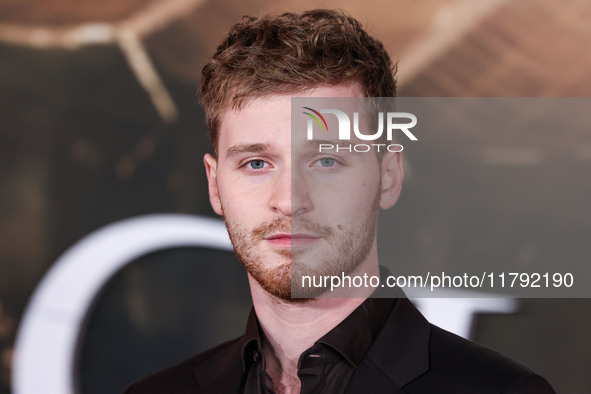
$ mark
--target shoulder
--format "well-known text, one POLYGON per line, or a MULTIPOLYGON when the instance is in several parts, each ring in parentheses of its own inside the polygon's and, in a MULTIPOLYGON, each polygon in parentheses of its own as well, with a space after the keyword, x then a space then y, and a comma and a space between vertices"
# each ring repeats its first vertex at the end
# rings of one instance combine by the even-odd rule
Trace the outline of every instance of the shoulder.
POLYGON ((433 378, 442 380, 457 385, 457 389, 450 389, 450 392, 468 392, 475 393, 486 392, 504 394, 523 394, 532 393, 539 394, 551 394, 555 392, 547 381, 524 366, 494 351, 467 340, 444 330, 436 326, 430 325, 429 352, 430 356, 429 365, 429 374, 433 378), (456 379, 449 379, 453 375, 456 379))
MULTIPOLYGON (((160 394, 164 393, 175 394, 195 393, 200 388, 194 372, 198 370, 202 367, 213 363, 216 364, 221 360, 232 359, 237 359, 241 348, 241 337, 237 339, 223 343, 217 346, 168 368, 157 372, 130 385, 125 389, 123 394, 160 394)), ((219 366, 223 368, 223 364, 219 366)))

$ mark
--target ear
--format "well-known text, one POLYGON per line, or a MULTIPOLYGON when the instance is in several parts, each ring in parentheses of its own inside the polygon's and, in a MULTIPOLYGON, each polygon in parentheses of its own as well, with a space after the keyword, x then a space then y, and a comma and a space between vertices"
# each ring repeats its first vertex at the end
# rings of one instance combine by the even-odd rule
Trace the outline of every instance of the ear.
POLYGON ((220 200, 219 193, 217 178, 217 162, 215 158, 209 154, 204 155, 204 163, 206 171, 208 182, 209 194, 210 202, 214 211, 219 215, 223 215, 222 205, 220 200))
POLYGON ((404 173, 402 161, 402 152, 386 152, 382 160, 381 169, 381 175, 382 189, 380 201, 380 208, 385 209, 391 208, 398 200, 401 190, 402 182, 404 177, 404 173))

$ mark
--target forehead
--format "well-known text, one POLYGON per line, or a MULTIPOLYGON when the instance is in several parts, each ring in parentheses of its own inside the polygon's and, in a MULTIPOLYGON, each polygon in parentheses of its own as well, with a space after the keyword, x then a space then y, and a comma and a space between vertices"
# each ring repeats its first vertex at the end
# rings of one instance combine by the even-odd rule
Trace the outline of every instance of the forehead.
POLYGON ((236 143, 260 143, 279 142, 283 139, 289 138, 291 123, 291 97, 363 97, 363 91, 359 83, 348 83, 331 86, 319 86, 305 91, 282 94, 273 94, 255 98, 248 100, 238 109, 229 108, 223 111, 220 120, 218 139, 218 147, 220 154, 236 143))

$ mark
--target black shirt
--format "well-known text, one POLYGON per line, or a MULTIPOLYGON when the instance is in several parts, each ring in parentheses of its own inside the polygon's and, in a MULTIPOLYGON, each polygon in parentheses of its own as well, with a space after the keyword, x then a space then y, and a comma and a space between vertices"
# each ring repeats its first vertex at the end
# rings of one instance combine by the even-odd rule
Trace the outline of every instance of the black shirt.
MULTIPOLYGON (((344 393, 355 370, 377 337, 394 305, 396 300, 385 298, 370 298, 365 301, 337 326, 317 341, 313 346, 302 353, 298 362, 298 375, 300 379, 302 394, 326 392, 335 394, 344 393)), ((266 372, 261 350, 261 341, 260 328, 253 308, 249 317, 245 334, 247 341, 242 350, 244 380, 243 389, 244 394, 258 393, 267 394, 274 393, 272 380, 266 372)))

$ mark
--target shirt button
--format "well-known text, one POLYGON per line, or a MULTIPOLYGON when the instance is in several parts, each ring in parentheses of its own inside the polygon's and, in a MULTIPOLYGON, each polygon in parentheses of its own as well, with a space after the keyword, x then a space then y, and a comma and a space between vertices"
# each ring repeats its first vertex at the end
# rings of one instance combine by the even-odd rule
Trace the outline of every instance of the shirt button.
POLYGON ((258 362, 259 361, 261 356, 259 352, 258 351, 254 351, 253 354, 253 360, 254 362, 258 362))

